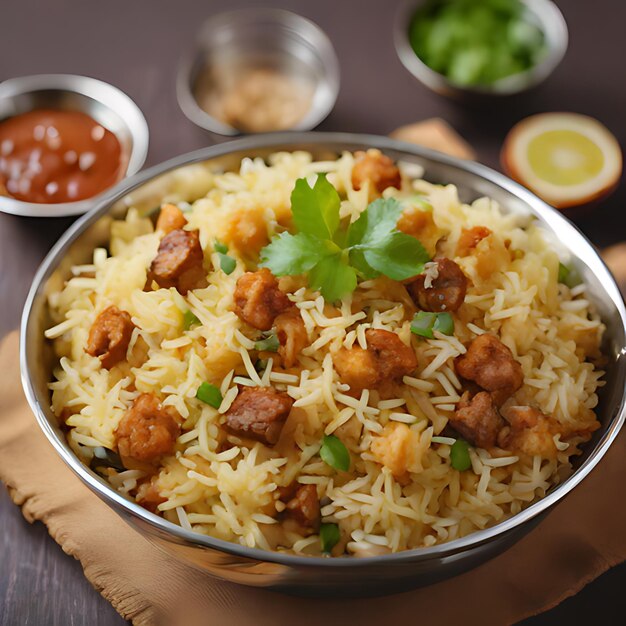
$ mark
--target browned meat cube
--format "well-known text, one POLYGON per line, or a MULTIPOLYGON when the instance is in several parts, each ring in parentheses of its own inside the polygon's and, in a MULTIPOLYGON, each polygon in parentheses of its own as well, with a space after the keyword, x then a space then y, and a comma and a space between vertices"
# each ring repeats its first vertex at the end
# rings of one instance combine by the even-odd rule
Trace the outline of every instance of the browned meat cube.
POLYGON ((163 407, 157 397, 149 393, 145 393, 137 397, 131 407, 126 411, 115 432, 115 437, 119 453, 126 467, 126 458, 143 463, 153 464, 159 461, 162 457, 173 453, 176 440, 180 433, 180 426, 174 410, 170 407, 163 407))
POLYGON ((153 260, 148 272, 148 287, 153 280, 162 288, 176 288, 183 296, 191 290, 207 286, 206 273, 203 267, 203 252, 200 244, 198 231, 189 231, 178 229, 170 232, 162 238, 157 255, 153 260))
POLYGON ((85 351, 92 356, 99 358, 103 367, 109 369, 126 358, 127 349, 130 342, 134 326, 128 313, 119 309, 114 304, 101 312, 94 322, 90 330, 85 351))
POLYGON ((286 393, 277 391, 271 387, 246 387, 241 390, 225 416, 226 420, 225 425, 228 430, 234 434, 258 440, 270 446, 275 444, 278 440, 283 426, 290 412, 293 401, 286 393))
POLYGON ((423 310, 433 312, 453 312, 459 309, 464 301, 467 289, 468 280, 458 264, 446 258, 436 260, 436 276, 429 281, 426 274, 422 274, 405 286, 415 304, 423 310))
POLYGON ((302 485, 297 490, 294 497, 287 502, 285 510, 286 515, 296 521, 302 527, 316 531, 319 529, 321 518, 320 505, 316 485, 302 485))
POLYGON ((523 385, 523 372, 521 366, 514 358, 509 348, 493 335, 487 333, 476 337, 469 346, 465 354, 457 357, 455 364, 456 371, 461 377, 475 382, 482 388, 493 393, 493 399, 497 406, 500 406, 523 385))
POLYGON ((505 423, 498 411, 489 393, 482 391, 470 399, 468 391, 464 394, 458 405, 454 415, 449 421, 450 426, 455 430, 465 439, 477 447, 488 449, 496 445, 498 434, 505 423))
POLYGON ((267 268, 254 272, 247 272, 238 279, 234 294, 234 310, 241 320, 260 330, 269 330, 272 326, 276 317, 289 309, 292 305, 286 294, 279 289, 278 282, 267 268))

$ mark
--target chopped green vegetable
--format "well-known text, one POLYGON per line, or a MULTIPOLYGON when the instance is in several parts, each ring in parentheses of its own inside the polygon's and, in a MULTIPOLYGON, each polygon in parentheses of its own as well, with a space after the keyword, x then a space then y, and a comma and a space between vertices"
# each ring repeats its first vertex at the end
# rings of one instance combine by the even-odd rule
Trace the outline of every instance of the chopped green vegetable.
POLYGON ((227 254, 228 250, 228 247, 224 244, 219 241, 220 240, 215 240, 214 244, 214 248, 216 252, 223 254, 227 254))
POLYGON ((194 326, 201 324, 201 322, 197 316, 190 310, 186 310, 183 314, 183 326, 184 330, 190 330, 194 326))
POLYGON ((320 456, 324 462, 335 469, 343 471, 348 471, 350 467, 350 455, 346 447, 336 435, 325 435, 320 450, 320 456))
POLYGON ((268 360, 264 359, 257 359, 257 360, 254 365, 255 371, 260 374, 266 370, 268 364, 268 360))
POLYGON ((558 282, 564 284, 570 288, 570 289, 582 283, 582 280, 576 268, 567 266, 562 263, 559 263, 558 278, 558 282))
POLYGON ((229 248, 224 244, 216 240, 214 244, 214 248, 220 260, 220 267, 223 272, 228 275, 232 273, 236 267, 236 260, 227 254, 229 248))
POLYGON ((196 398, 205 403, 215 408, 219 408, 222 402, 223 398, 219 388, 209 383, 205 382, 197 388, 196 398))
POLYGON ((422 337, 431 339, 434 338, 434 331, 450 336, 454 333, 454 321, 451 314, 447 312, 437 313, 419 311, 414 317, 411 323, 411 331, 415 334, 422 337))
POLYGON ((490 85, 509 76, 528 70, 543 59, 547 50, 544 31, 530 19, 523 3, 519 0, 431 0, 416 12, 409 29, 409 38, 416 55, 433 70, 443 74, 458 85, 490 85))
POLYGON ((124 466, 118 453, 114 452, 114 451, 104 447, 93 447, 93 456, 90 462, 90 466, 93 470, 99 467, 110 467, 119 471, 123 471, 126 469, 124 466))
POLYGON ((462 439, 457 439, 451 447, 450 452, 451 467, 459 471, 467 471, 471 466, 471 461, 469 453, 469 446, 468 442, 462 439))
POLYGON ((277 352, 280 345, 280 343, 276 334, 274 331, 270 331, 264 338, 260 340, 255 342, 255 350, 259 351, 272 352, 277 352))
POLYGON ((332 549, 339 541, 341 537, 339 527, 336 523, 321 523, 320 530, 319 534, 322 553, 329 554, 332 550, 332 549))
POLYGON ((310 187, 305 179, 298 179, 291 196, 291 202, 297 234, 283 233, 275 237, 270 244, 261 250, 261 266, 269 268, 275 276, 308 274, 310 287, 320 291, 326 300, 335 301, 353 291, 357 284, 357 275, 364 280, 383 274, 395 280, 403 280, 420 274, 430 257, 417 239, 397 230, 397 222, 403 210, 400 202, 391 198, 377 200, 371 203, 353 224, 341 228, 339 214, 340 196, 324 176, 319 176, 314 186, 310 187))

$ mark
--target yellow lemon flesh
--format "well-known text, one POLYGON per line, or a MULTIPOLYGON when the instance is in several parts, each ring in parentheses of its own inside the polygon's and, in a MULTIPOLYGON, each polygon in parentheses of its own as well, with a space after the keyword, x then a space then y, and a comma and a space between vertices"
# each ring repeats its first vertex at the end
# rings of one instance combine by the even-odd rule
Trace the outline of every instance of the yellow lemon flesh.
POLYGON ((575 114, 553 113, 536 115, 520 122, 508 135, 502 154, 503 165, 510 175, 555 206, 561 208, 583 204, 605 195, 616 185, 622 170, 622 156, 618 142, 607 129, 593 118, 575 114))

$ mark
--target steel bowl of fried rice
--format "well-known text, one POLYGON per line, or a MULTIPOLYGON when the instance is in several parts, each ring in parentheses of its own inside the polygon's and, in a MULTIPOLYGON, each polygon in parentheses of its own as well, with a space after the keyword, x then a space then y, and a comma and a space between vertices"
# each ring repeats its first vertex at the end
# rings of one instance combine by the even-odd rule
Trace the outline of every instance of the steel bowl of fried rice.
POLYGON ((26 394, 41 427, 58 453, 81 480, 135 529, 177 558, 233 582, 308 594, 366 594, 397 591, 454 576, 500 553, 532 528, 595 467, 624 422, 626 314, 618 288, 593 247, 570 222, 522 187, 488 168, 378 136, 303 132, 247 138, 184 155, 128 179, 62 237, 39 268, 25 308, 21 333, 21 367, 26 394))

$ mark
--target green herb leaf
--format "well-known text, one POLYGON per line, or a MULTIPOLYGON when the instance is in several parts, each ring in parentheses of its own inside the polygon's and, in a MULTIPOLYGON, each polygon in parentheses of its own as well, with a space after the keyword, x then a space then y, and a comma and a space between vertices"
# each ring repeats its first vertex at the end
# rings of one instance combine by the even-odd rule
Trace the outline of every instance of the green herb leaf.
POLYGON ((298 179, 291 195, 291 205, 294 223, 299 232, 309 234, 323 240, 332 239, 339 225, 340 218, 339 214, 340 198, 338 193, 332 184, 327 181, 325 175, 319 174, 312 189, 305 178, 298 179))
POLYGON ((423 272, 425 263, 429 261, 430 257, 420 242, 412 236, 397 231, 390 234, 372 248, 365 250, 364 257, 368 264, 374 269, 394 280, 401 281, 418 275, 423 272))
POLYGON ((459 471, 467 471, 471 466, 471 461, 469 453, 469 446, 468 442, 462 439, 457 439, 451 447, 450 452, 451 467, 459 471))
POLYGON ((415 314, 410 327, 412 332, 419 336, 430 339, 434 338, 434 330, 450 336, 454 333, 454 320, 449 312, 436 313, 420 311, 415 314))
POLYGON ((193 326, 201 324, 200 319, 190 310, 186 310, 183 314, 183 328, 185 331, 190 330, 193 326))
POLYGON ((320 450, 320 456, 324 462, 335 469, 343 471, 348 471, 350 467, 350 455, 347 449, 340 439, 334 435, 325 435, 320 450))
POLYGON ((196 398, 201 401, 215 408, 219 408, 222 402, 223 398, 219 388, 209 383, 205 382, 198 387, 196 394, 196 398))
POLYGON ((348 239, 348 243, 351 248, 351 261, 365 277, 373 277, 372 274, 379 272, 395 280, 403 280, 420 274, 430 257, 420 242, 415 238, 397 230, 397 223, 403 209, 401 204, 394 198, 374 200, 350 227, 348 239))
POLYGON ((272 242, 261 250, 261 266, 269 268, 275 276, 294 275, 299 275, 309 271, 329 252, 325 242, 310 234, 300 233, 295 235, 285 232, 272 240, 272 242))
POLYGON ((334 546, 338 543, 341 537, 339 526, 335 523, 322 523, 320 527, 320 531, 319 533, 322 553, 329 554, 334 546))
POLYGON ((570 289, 582 283, 582 280, 576 268, 567 266, 562 263, 559 263, 558 278, 558 282, 564 284, 570 288, 570 289))
POLYGON ((357 284, 356 270, 347 263, 347 254, 339 253, 322 259, 309 271, 309 284, 312 289, 319 290, 326 301, 333 302, 338 300, 355 289, 357 284))
POLYGON ((280 343, 275 332, 272 331, 263 339, 255 342, 255 348, 257 351, 276 352, 280 345, 280 343))

